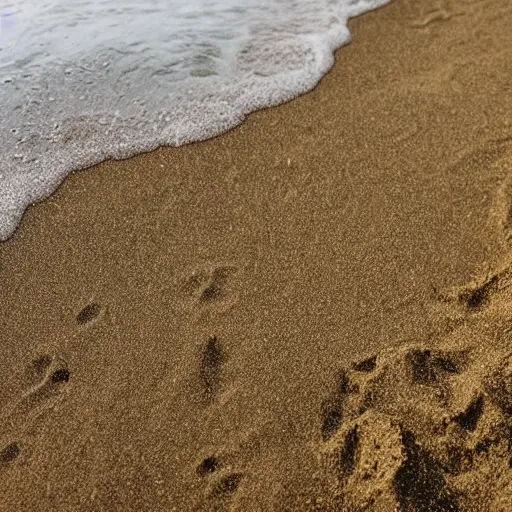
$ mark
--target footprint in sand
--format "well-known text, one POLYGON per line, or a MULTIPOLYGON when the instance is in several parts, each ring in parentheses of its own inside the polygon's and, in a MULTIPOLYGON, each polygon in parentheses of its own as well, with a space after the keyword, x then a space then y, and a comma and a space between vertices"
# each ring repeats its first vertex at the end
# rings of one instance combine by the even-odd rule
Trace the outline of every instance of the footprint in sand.
POLYGON ((195 474, 198 484, 203 486, 203 491, 198 495, 198 499, 193 508, 196 512, 238 510, 255 510, 251 493, 246 491, 251 475, 250 467, 261 465, 262 442, 264 438, 255 418, 254 425, 244 432, 237 432, 237 440, 234 444, 231 439, 224 448, 211 446, 209 451, 204 452, 193 463, 191 467, 191 473, 195 474))
POLYGON ((205 403, 212 403, 216 398, 221 388, 222 368, 227 359, 226 353, 215 335, 208 338, 202 349, 199 365, 199 372, 203 397, 205 403))
POLYGON ((88 324, 92 322, 102 313, 103 309, 100 304, 95 302, 91 302, 84 307, 80 311, 76 316, 76 323, 81 326, 88 324))
POLYGON ((238 488, 244 476, 240 473, 227 473, 229 474, 220 475, 215 481, 212 486, 209 496, 212 501, 223 502, 230 499, 238 489, 238 488))
POLYGON ((0 468, 8 466, 16 460, 20 454, 21 450, 19 444, 14 442, 1 449, 0 454, 0 468))
POLYGON ((237 493, 245 475, 239 472, 231 472, 217 468, 214 470, 202 473, 200 477, 209 479, 204 495, 194 509, 198 512, 213 512, 231 510, 237 493))
POLYGON ((212 511, 229 510, 233 503, 240 484, 244 477, 243 473, 238 471, 232 471, 231 464, 222 458, 214 455, 210 455, 202 460, 196 467, 196 474, 205 482, 205 489, 204 494, 200 499, 194 510, 201 511, 212 511))
POLYGON ((205 476, 213 474, 221 468, 221 462, 217 457, 213 456, 209 456, 204 459, 197 467, 197 473, 202 476, 205 476))
POLYGON ((66 362, 59 357, 44 354, 34 360, 26 369, 25 376, 30 388, 6 412, 0 434, 0 467, 8 467, 19 457, 21 450, 19 439, 23 437, 24 432, 29 429, 41 414, 46 410, 55 406, 58 401, 63 397, 63 393, 70 381, 71 375, 66 362))
POLYGON ((213 312, 224 312, 233 306, 238 301, 238 295, 236 289, 236 278, 239 274, 239 270, 236 266, 225 265, 221 266, 214 266, 193 272, 191 275, 184 280, 181 286, 181 291, 184 301, 200 313, 208 311, 213 312))
POLYGON ((411 346, 388 350, 354 364, 336 377, 333 389, 322 406, 320 431, 322 455, 327 478, 337 490, 333 498, 341 510, 390 511, 473 511, 475 503, 479 503, 479 510, 508 510, 504 508, 493 508, 508 498, 502 493, 512 482, 512 355, 492 354, 484 361, 482 347, 456 347, 450 345, 439 349, 411 346), (493 474, 493 483, 486 476, 490 470, 493 474))

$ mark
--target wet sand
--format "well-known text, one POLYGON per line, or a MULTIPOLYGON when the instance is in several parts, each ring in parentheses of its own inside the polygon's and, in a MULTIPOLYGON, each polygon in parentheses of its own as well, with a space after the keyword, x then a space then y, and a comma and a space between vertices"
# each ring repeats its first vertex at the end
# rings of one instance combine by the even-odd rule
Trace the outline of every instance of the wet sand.
POLYGON ((51 198, 29 209, 13 238, 0 245, 1 321, 0 342, 0 462, 1 510, 12 511, 224 511, 506 511, 512 509, 512 294, 512 119, 512 6, 505 0, 464 1, 400 0, 350 22, 354 42, 337 53, 337 64, 314 91, 287 104, 251 115, 241 127, 213 140, 176 149, 166 148, 121 162, 109 162, 72 175, 51 198))

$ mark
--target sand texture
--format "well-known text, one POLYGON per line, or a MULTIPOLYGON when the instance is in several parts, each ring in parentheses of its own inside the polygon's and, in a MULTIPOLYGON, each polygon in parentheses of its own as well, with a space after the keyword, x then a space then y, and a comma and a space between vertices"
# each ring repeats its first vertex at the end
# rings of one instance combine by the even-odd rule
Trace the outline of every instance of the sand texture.
POLYGON ((0 511, 238 511, 503 512, 512 510, 512 57, 512 4, 507 0, 398 0, 350 22, 354 42, 337 53, 337 64, 314 91, 283 106, 251 115, 240 128, 213 140, 176 149, 167 148, 121 162, 109 162, 71 176, 51 198, 29 209, 14 237, 0 245, 0 511))

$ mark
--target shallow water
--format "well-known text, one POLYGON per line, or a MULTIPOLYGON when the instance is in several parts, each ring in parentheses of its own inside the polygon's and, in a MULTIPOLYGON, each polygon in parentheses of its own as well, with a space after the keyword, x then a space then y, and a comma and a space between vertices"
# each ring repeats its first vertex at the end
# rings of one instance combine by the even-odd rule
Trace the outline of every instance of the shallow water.
POLYGON ((347 19, 385 4, 390 0, 150 0, 21 0, 0 6, 0 102, 3 110, 0 122, 0 141, 3 153, 0 165, 0 239, 6 239, 12 234, 27 205, 49 195, 70 171, 86 167, 109 158, 122 158, 163 145, 176 146, 214 136, 239 124, 250 111, 286 101, 314 87, 332 65, 334 50, 349 40, 347 19))

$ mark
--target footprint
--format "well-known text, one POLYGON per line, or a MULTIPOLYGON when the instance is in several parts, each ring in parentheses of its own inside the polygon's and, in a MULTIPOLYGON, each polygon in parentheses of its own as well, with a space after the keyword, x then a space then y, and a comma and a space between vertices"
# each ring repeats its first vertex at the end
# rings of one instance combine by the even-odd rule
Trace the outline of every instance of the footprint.
POLYGON ((3 448, 0 452, 0 468, 8 466, 14 462, 19 456, 21 452, 20 446, 16 443, 11 443, 3 448))
POLYGON ((224 472, 215 476, 210 483, 203 498, 195 510, 202 512, 208 511, 215 512, 230 510, 236 497, 237 492, 244 477, 243 473, 237 472, 224 472))
POLYGON ((53 362, 54 359, 55 358, 47 354, 44 354, 35 359, 32 363, 31 367, 35 374, 39 376, 44 375, 53 362))
POLYGON ((33 386, 41 382, 48 370, 52 364, 54 357, 48 354, 43 354, 32 361, 28 366, 26 370, 26 380, 31 388, 33 386))
POLYGON ((238 297, 236 292, 234 279, 239 272, 238 268, 234 266, 219 266, 194 272, 181 286, 182 293, 184 298, 200 311, 211 310, 215 310, 219 312, 225 311, 235 303, 238 297))
POLYGON ((76 321, 78 325, 84 325, 89 323, 95 319, 101 314, 102 308, 97 302, 92 302, 87 305, 78 313, 76 317, 76 321))
POLYGON ((345 438, 342 448, 339 453, 339 467, 341 472, 345 475, 350 476, 354 472, 356 465, 356 457, 358 450, 359 440, 358 427, 356 423, 348 432, 345 438))
POLYGON ((4 422, 6 427, 2 432, 2 437, 9 437, 15 434, 17 435, 29 428, 32 424, 45 410, 54 406, 62 397, 63 393, 71 378, 71 373, 65 361, 59 357, 43 354, 30 363, 26 371, 28 378, 29 388, 10 408, 6 414, 4 422))
POLYGON ((221 464, 218 458, 214 456, 211 456, 206 458, 198 465, 197 469, 197 473, 202 476, 211 475, 217 471, 221 468, 221 464))
POLYGON ((505 262, 492 271, 488 271, 483 277, 461 287, 455 287, 442 292, 435 293, 439 303, 458 307, 459 320, 464 323, 471 317, 469 315, 481 316, 484 312, 487 315, 497 314, 503 320, 512 316, 511 300, 512 278, 512 254, 509 254, 505 262))
POLYGON ((498 280, 498 276, 494 275, 488 279, 483 283, 462 290, 459 296, 459 301, 465 304, 467 309, 470 311, 474 311, 478 310, 488 303, 492 292, 497 290, 498 280))
POLYGON ((53 372, 51 376, 51 382, 54 384, 66 383, 69 381, 70 377, 70 372, 66 369, 64 367, 53 372))
POLYGON ((221 386, 222 368, 227 359, 223 349, 216 336, 211 336, 206 342, 202 350, 200 361, 200 378, 202 386, 204 399, 208 403, 213 402, 218 394, 221 386))
POLYGON ((416 345, 384 350, 376 356, 355 363, 342 372, 338 393, 331 391, 324 403, 320 447, 327 479, 340 491, 332 495, 340 510, 365 510, 375 512, 396 510, 428 512, 472 511, 476 502, 486 511, 508 482, 512 459, 512 355, 507 355, 499 362, 499 352, 491 351, 488 355, 495 364, 483 363, 481 346, 454 347, 447 344, 434 349, 416 345), (325 416, 325 403, 338 413, 325 416), (489 468, 493 468, 493 482, 488 479, 489 468))
POLYGON ((426 512, 458 511, 457 504, 449 495, 442 468, 429 453, 416 442, 413 434, 391 418, 380 413, 369 411, 349 425, 329 442, 325 450, 329 466, 336 477, 336 486, 341 489, 338 510, 361 510, 377 512, 405 511, 426 512))
POLYGON ((213 486, 210 496, 215 500, 223 500, 230 497, 237 491, 243 476, 241 473, 232 473, 221 477, 213 486))

